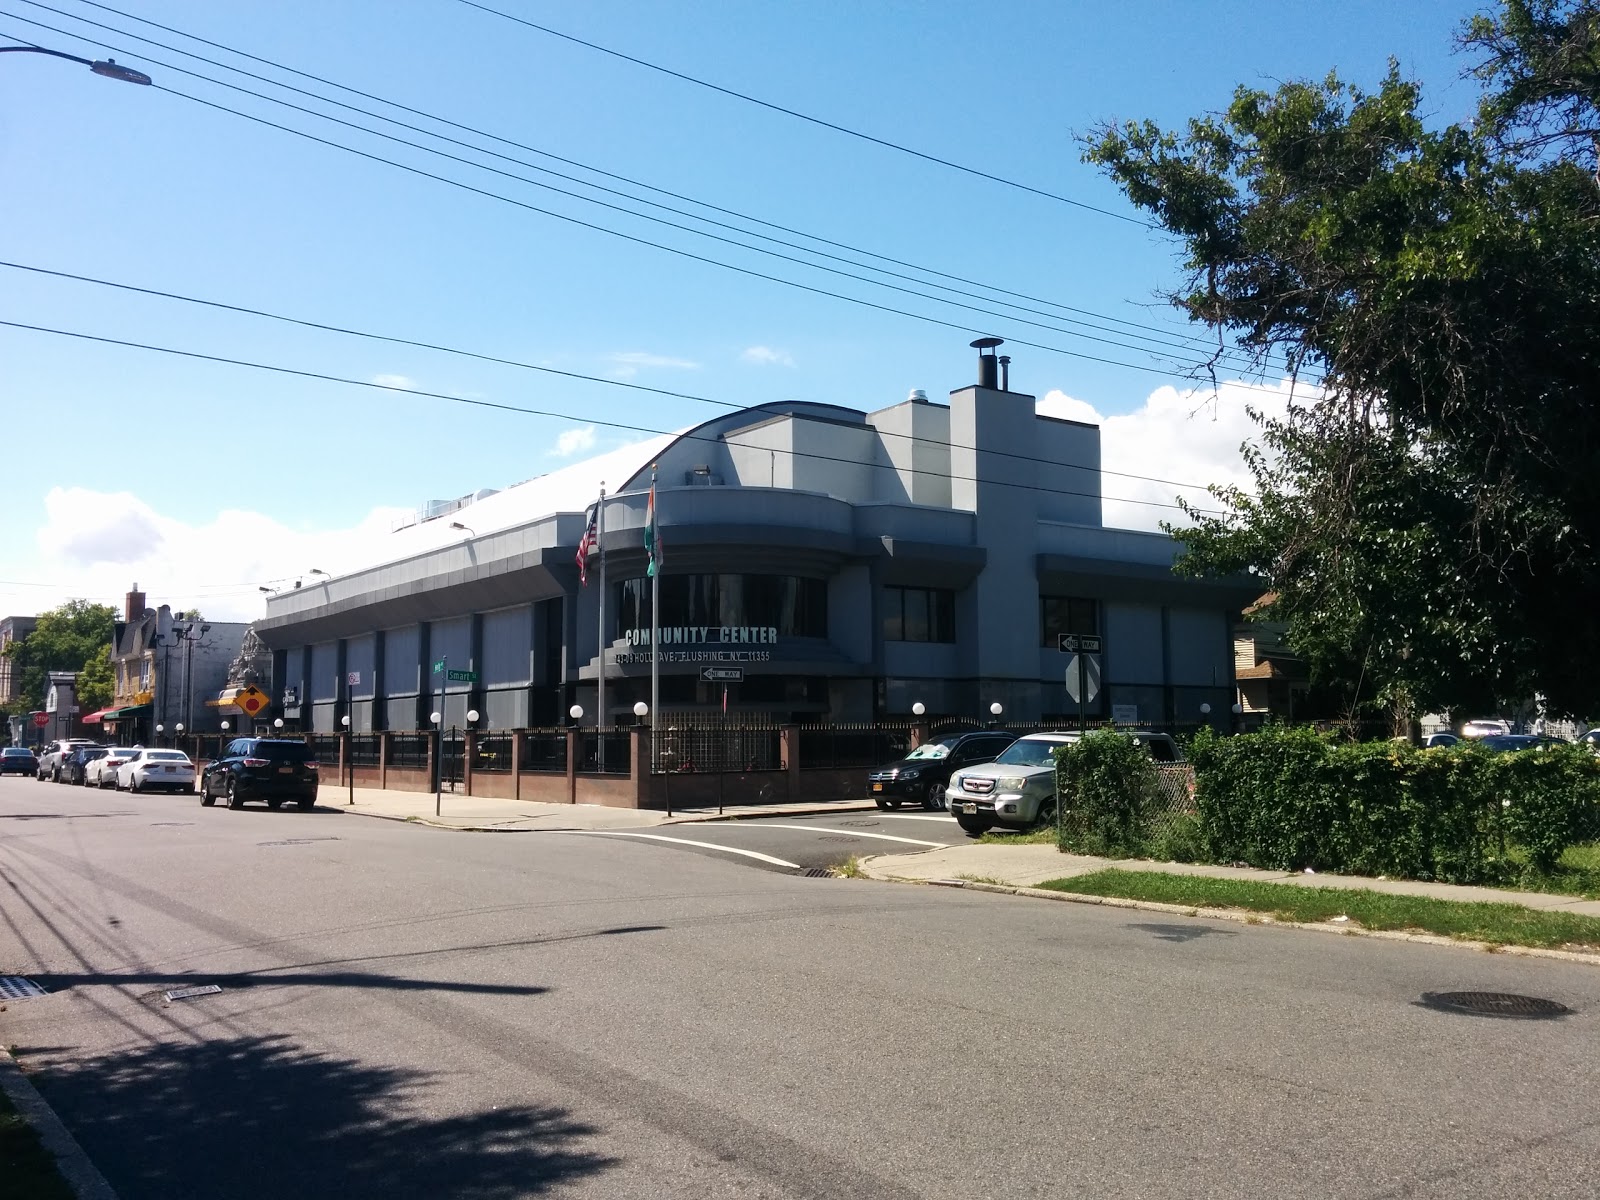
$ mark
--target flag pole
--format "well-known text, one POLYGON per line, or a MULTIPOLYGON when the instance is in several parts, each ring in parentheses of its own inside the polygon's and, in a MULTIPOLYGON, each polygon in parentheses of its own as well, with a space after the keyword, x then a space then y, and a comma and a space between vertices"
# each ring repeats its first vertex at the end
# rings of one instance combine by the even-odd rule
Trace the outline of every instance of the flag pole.
POLYGON ((599 583, 598 628, 597 636, 599 656, 599 668, 596 723, 598 730, 598 769, 603 775, 606 765, 606 741, 604 731, 607 719, 606 694, 606 586, 605 553, 603 544, 605 487, 602 480, 596 516, 597 522, 596 540, 599 547, 599 583))
POLYGON ((647 516, 647 535, 649 539, 648 572, 651 578, 651 699, 650 703, 651 729, 651 762, 652 772, 659 770, 659 739, 656 732, 660 729, 659 620, 659 574, 655 503, 656 465, 653 462, 647 516))

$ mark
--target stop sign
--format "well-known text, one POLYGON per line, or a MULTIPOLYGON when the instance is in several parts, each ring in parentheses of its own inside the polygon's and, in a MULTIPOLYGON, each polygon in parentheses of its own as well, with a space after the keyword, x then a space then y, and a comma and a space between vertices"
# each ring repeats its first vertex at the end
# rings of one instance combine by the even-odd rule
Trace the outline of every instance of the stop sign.
POLYGON ((43 727, 50 723, 50 715, 44 712, 37 712, 33 714, 33 723, 38 727, 43 727))

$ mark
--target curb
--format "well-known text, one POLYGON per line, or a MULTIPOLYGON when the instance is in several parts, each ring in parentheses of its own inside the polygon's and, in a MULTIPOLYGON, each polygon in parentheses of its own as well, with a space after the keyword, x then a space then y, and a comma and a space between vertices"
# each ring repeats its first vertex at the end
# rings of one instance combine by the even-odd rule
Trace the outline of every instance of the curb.
POLYGON ((78 1200, 118 1200, 117 1195, 58 1117, 28 1079, 8 1050, 0 1047, 0 1086, 26 1122, 36 1133, 47 1152, 54 1157, 59 1171, 78 1200))
MULTIPOLYGON (((518 833, 585 832, 590 831, 570 826, 555 828, 531 826, 519 827, 450 824, 443 820, 421 815, 407 815, 363 810, 346 806, 337 806, 339 811, 345 814, 413 824, 446 831, 474 833, 518 833)), ((797 808, 773 811, 714 814, 688 814, 670 817, 656 824, 663 826, 683 824, 726 822, 777 817, 822 816, 875 810, 876 806, 869 802, 861 807, 797 808)), ((644 813, 661 810, 636 810, 644 813)), ((538 818, 511 818, 515 820, 538 818)))
POLYGON ((886 882, 955 888, 1071 903, 1154 912, 1181 916, 1390 941, 1474 950, 1481 952, 1519 957, 1548 959, 1600 967, 1600 953, 1594 953, 1498 944, 1431 934, 1384 930, 1371 930, 1356 926, 1339 926, 1323 923, 1280 921, 1269 914, 1243 910, 1206 908, 1116 897, 1106 897, 1016 885, 1001 885, 961 879, 922 880, 873 874, 869 878, 886 882))

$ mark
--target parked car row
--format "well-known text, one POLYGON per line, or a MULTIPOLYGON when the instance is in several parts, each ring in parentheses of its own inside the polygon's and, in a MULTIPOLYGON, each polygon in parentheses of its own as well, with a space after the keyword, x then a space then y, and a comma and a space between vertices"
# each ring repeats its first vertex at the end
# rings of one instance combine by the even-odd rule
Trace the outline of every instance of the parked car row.
POLYGON ((249 800, 260 800, 274 810, 291 801, 304 810, 315 806, 320 776, 313 749, 300 740, 247 737, 228 742, 217 759, 206 761, 199 770, 185 752, 173 749, 103 746, 81 739, 67 739, 52 743, 39 756, 23 746, 0 749, 0 773, 32 773, 38 780, 137 792, 160 790, 200 793, 202 806, 212 806, 221 797, 230 808, 240 808, 249 800))
POLYGON ((195 791, 195 768, 187 753, 171 749, 103 746, 80 741, 56 747, 36 760, 35 775, 40 782, 49 779, 65 784, 141 792, 149 790, 195 791))
MULTIPOLYGON (((903 758, 868 774, 869 791, 880 809, 898 809, 904 802, 920 803, 925 810, 949 809, 962 829, 975 836, 996 827, 1023 830, 1054 815, 1054 750, 1079 739, 1078 732, 1044 732, 1020 736, 1013 732, 989 730, 943 736, 924 743, 903 758)), ((1179 763, 1184 759, 1174 739, 1163 733, 1131 732, 1156 762, 1179 763)))

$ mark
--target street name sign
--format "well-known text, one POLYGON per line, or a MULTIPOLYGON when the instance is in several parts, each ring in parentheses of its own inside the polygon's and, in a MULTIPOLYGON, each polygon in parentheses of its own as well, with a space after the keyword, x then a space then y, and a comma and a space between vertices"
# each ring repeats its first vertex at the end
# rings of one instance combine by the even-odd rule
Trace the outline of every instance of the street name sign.
POLYGON ((716 667, 708 666, 700 668, 700 681, 711 682, 741 682, 744 677, 743 667, 716 667))
POLYGON ((478 679, 478 672, 468 670, 447 670, 445 674, 447 682, 459 682, 476 683, 478 679))

